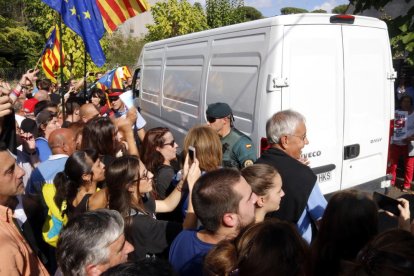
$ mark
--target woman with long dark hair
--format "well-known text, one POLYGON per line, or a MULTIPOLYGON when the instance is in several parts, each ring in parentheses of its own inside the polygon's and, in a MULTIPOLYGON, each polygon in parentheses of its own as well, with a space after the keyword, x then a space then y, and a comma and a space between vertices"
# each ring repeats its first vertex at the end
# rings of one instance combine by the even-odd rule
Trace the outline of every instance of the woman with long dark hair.
POLYGON ((171 193, 175 187, 173 179, 176 171, 172 165, 172 161, 176 159, 178 145, 176 144, 173 136, 167 127, 157 127, 147 131, 144 139, 141 153, 142 157, 142 161, 145 165, 147 169, 155 174, 154 179, 157 199, 163 199, 171 193))
POLYGON ((188 207, 188 214, 183 224, 167 221, 157 220, 155 213, 171 212, 179 203, 184 182, 186 180, 191 195, 192 188, 200 173, 197 159, 192 165, 190 169, 188 165, 184 167, 184 180, 179 182, 173 192, 164 200, 156 200, 150 195, 153 188, 153 175, 138 158, 137 156, 124 156, 115 160, 106 171, 106 176, 109 198, 109 208, 116 210, 121 213, 126 222, 126 234, 127 240, 136 247, 133 255, 133 259, 141 259, 148 255, 168 254, 168 249, 175 236, 184 228, 195 227, 196 221, 191 201, 188 207))
POLYGON ((98 183, 105 179, 105 167, 98 157, 96 150, 87 150, 83 151, 76 151, 70 156, 66 162, 64 171, 57 174, 54 179, 54 183, 47 183, 42 186, 42 195, 48 209, 48 217, 43 227, 43 237, 46 242, 55 247, 57 242, 59 233, 62 227, 67 221, 89 209, 89 201, 92 195, 96 192, 98 183))
POLYGON ((224 240, 220 242, 206 255, 204 263, 204 275, 209 276, 231 276, 235 275, 246 276, 272 275, 289 276, 302 276, 309 275, 309 248, 307 244, 301 237, 295 227, 290 223, 273 218, 254 224, 243 231, 233 240, 224 240))
POLYGON ((378 232, 378 209, 374 201, 365 194, 354 190, 337 192, 329 201, 320 224, 318 236, 312 246, 313 275, 336 275, 339 273, 341 260, 352 261, 355 259, 358 253, 378 232))
POLYGON ((88 148, 87 150, 74 152, 68 159, 65 165, 65 170, 55 175, 54 184, 56 188, 56 193, 54 200, 57 206, 60 207, 63 214, 67 214, 69 219, 88 210, 88 199, 96 192, 98 183, 105 180, 105 166, 98 157, 97 151, 88 148), (62 208, 64 201, 66 206, 62 208))

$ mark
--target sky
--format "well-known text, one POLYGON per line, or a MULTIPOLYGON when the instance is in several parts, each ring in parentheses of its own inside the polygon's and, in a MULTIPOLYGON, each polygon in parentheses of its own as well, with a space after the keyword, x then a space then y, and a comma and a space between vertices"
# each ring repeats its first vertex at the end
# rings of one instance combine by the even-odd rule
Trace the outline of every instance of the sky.
POLYGON ((260 11, 261 11, 263 15, 267 17, 276 15, 280 15, 280 9, 284 7, 293 7, 302 8, 310 11, 318 9, 323 9, 330 13, 331 9, 339 5, 350 3, 348 0, 244 0, 245 6, 250 6, 254 7, 260 11))
MULTIPOLYGON (((310 11, 318 9, 323 9, 329 12, 336 6, 349 3, 349 0, 244 0, 244 5, 254 7, 260 11, 264 15, 262 16, 268 17, 276 15, 280 15, 280 9, 284 7, 291 7, 302 8, 310 11)), ((193 0, 189 2, 200 2, 204 7, 205 3, 205 0, 193 0)))

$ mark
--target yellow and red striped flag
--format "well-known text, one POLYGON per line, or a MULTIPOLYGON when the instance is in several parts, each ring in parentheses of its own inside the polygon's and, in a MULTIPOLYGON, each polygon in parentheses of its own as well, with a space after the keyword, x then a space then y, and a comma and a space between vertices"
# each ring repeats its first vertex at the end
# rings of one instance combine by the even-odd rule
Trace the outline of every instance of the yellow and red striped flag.
POLYGON ((105 28, 108 32, 108 33, 112 33, 117 27, 128 19, 133 17, 139 14, 149 10, 149 6, 146 0, 96 0, 99 9, 102 17, 105 28))
MULTIPOLYGON (((44 49, 41 55, 42 57, 42 67, 47 78, 51 80, 52 82, 56 83, 56 78, 54 72, 57 72, 59 70, 60 62, 60 47, 59 34, 59 30, 56 25, 55 28, 52 32, 47 41, 44 49)), ((62 48, 62 63, 64 63, 64 56, 63 45, 62 48)))

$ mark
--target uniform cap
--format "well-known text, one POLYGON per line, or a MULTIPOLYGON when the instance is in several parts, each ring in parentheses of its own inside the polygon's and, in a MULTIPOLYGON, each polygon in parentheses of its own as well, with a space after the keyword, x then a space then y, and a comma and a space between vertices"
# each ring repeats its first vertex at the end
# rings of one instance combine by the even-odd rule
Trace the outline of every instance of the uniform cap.
POLYGON ((232 111, 229 105, 225 103, 216 102, 218 103, 209 104, 206 113, 207 117, 218 118, 223 118, 228 116, 232 114, 232 111))

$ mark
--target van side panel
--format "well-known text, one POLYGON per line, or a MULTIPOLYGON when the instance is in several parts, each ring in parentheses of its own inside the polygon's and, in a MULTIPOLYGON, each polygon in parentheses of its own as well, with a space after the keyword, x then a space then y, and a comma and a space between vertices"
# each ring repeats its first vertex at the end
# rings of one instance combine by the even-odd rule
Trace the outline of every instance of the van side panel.
POLYGON ((388 137, 389 133, 390 107, 392 101, 390 91, 393 81, 386 76, 393 71, 391 62, 389 41, 386 29, 365 27, 343 26, 345 82, 345 113, 344 136, 344 146, 359 144, 360 151, 359 156, 348 160, 344 160, 342 185, 342 189, 356 185, 377 178, 381 175, 385 175, 387 160, 388 137))
POLYGON ((309 159, 312 168, 329 165, 334 165, 335 169, 319 175, 320 188, 325 194, 339 189, 341 181, 342 161, 342 155, 341 146, 343 142, 343 70, 341 30, 339 25, 294 25, 284 27, 283 58, 283 77, 288 79, 288 87, 282 89, 282 109, 293 109, 301 113, 306 117, 307 135, 309 142, 302 151, 302 155, 309 159))
POLYGON ((158 48, 146 50, 143 56, 143 61, 145 65, 142 72, 142 76, 141 103, 141 107, 147 114, 155 117, 159 117, 160 115, 161 92, 162 76, 163 60, 164 52, 162 48, 158 47, 158 48))
POLYGON ((230 35, 214 37, 212 44, 207 83, 206 104, 217 102, 226 102, 231 106, 234 114, 236 127, 241 131, 249 135, 253 133, 255 125, 254 126, 255 109, 258 92, 258 82, 264 49, 266 45, 265 40, 268 39, 264 28, 257 30, 252 30, 234 33, 230 35))

